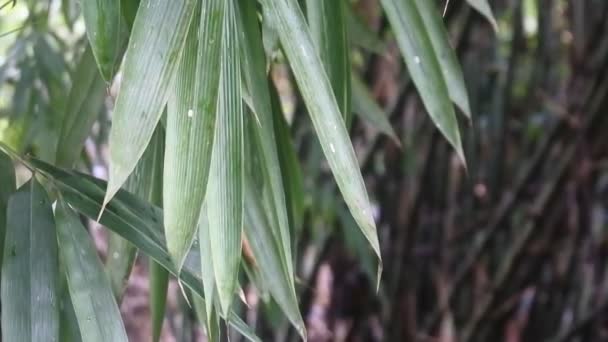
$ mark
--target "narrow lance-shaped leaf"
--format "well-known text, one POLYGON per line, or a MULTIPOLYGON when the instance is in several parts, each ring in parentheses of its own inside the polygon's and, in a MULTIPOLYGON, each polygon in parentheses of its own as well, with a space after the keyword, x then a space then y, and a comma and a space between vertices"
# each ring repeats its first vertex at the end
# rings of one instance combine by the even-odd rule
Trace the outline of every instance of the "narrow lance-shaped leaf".
POLYGON ((127 27, 128 27, 130 31, 132 27, 139 7, 140 1, 141 0, 121 0, 120 3, 121 3, 121 7, 122 13, 126 23, 127 27))
POLYGON ((118 306, 114 298, 110 284, 91 238, 75 214, 64 201, 60 200, 56 208, 57 231, 57 240, 60 246, 61 256, 66 268, 68 286, 81 334, 85 340, 96 341, 128 341, 118 306))
MULTIPOLYGON (((101 224, 126 239, 172 274, 179 278, 184 284, 202 298, 204 298, 204 291, 199 272, 201 267, 191 268, 185 267, 179 273, 171 260, 166 247, 162 224, 162 211, 158 208, 121 189, 113 200, 108 203, 106 209, 99 219, 101 224)), ((102 206, 106 183, 87 175, 83 174, 68 172, 36 159, 21 159, 29 167, 42 173, 60 189, 63 196, 68 203, 82 214, 92 219, 96 218, 102 206)), ((235 312, 231 311, 227 317, 227 322, 249 340, 254 341, 260 341, 235 312)))
POLYGON ((165 313, 167 295, 169 280, 169 272, 151 258, 149 260, 149 273, 150 295, 150 305, 152 329, 152 341, 155 342, 160 340, 165 313))
POLYGON ((109 82, 120 64, 118 60, 122 44, 122 33, 125 28, 123 19, 121 13, 121 7, 120 0, 87 0, 81 2, 81 6, 83 14, 88 38, 94 55, 102 75, 105 80, 109 82))
POLYGON ((275 299, 285 314, 303 338, 306 336, 305 326, 299 311, 299 307, 294 288, 290 281, 293 275, 286 273, 281 262, 281 247, 273 237, 269 221, 259 200, 259 192, 255 190, 256 186, 251 178, 248 177, 246 188, 246 197, 245 209, 246 213, 245 228, 245 233, 250 246, 264 281, 274 299, 275 299))
POLYGON ((275 143, 277 148, 285 193, 286 204, 288 208, 288 216, 290 224, 293 245, 296 245, 295 241, 300 235, 304 213, 304 190, 303 178, 301 172, 301 166, 292 140, 290 136, 289 126, 283 113, 278 94, 275 86, 269 79, 275 137, 275 143))
POLYGON ((59 333, 59 312, 57 288, 59 270, 58 269, 57 242, 55 234, 55 225, 50 201, 45 191, 34 177, 9 198, 6 236, 5 240, 1 283, 2 319, 2 341, 58 341, 59 333))
MULTIPOLYGON (((257 124, 248 124, 252 145, 256 145, 255 150, 259 158, 260 175, 264 178, 265 189, 261 194, 264 202, 269 211, 270 228, 275 239, 281 246, 281 262, 290 278, 294 277, 292 262, 292 253, 289 223, 280 165, 274 130, 271 96, 269 92, 269 86, 266 73, 266 63, 255 3, 250 1, 239 1, 240 25, 244 78, 251 95, 253 110, 258 121, 257 124)), ((293 287, 293 278, 288 281, 293 287)))
POLYGON ((362 19, 355 14, 351 6, 345 5, 347 25, 348 29, 350 42, 355 45, 374 53, 383 54, 386 50, 386 45, 375 32, 374 32, 364 23, 362 19))
POLYGON ((438 61, 447 87, 450 98, 462 111, 466 117, 471 118, 471 113, 467 91, 461 68, 454 50, 450 44, 448 34, 435 2, 426 0, 414 0, 417 6, 438 61))
POLYGON ((220 337, 221 330, 220 332, 219 317, 216 311, 208 311, 206 308, 207 304, 201 300, 202 298, 196 294, 193 294, 192 297, 194 304, 195 311, 200 324, 206 324, 206 330, 207 340, 211 342, 217 342, 221 341, 220 337))
POLYGON ((200 250, 201 274, 206 301, 202 304, 199 299, 195 299, 195 307, 201 323, 206 325, 208 335, 210 339, 217 337, 219 338, 219 331, 217 331, 219 323, 219 318, 217 314, 217 310, 214 309, 214 305, 217 301, 218 297, 216 287, 213 260, 211 249, 212 242, 210 236, 210 230, 207 212, 207 206, 204 204, 200 211, 198 226, 200 250))
MULTIPOLYGON (((152 202, 162 194, 162 175, 164 144, 164 133, 162 128, 159 124, 156 129, 151 141, 142 157, 138 163, 134 171, 129 177, 124 188, 131 193, 147 201, 152 202)), ((131 270, 135 261, 137 250, 132 244, 116 234, 110 233, 108 241, 108 258, 105 268, 111 283, 112 289, 117 300, 120 303, 126 287, 131 270)))
POLYGON ((95 60, 90 47, 88 44, 76 67, 72 80, 72 86, 68 96, 66 110, 62 122, 61 133, 59 137, 56 162, 58 166, 71 167, 77 160, 83 147, 84 142, 90 133, 91 129, 101 110, 106 94, 106 86, 98 70, 95 65, 95 60))
POLYGON ((1 269, 2 262, 7 220, 7 211, 8 201, 10 197, 16 190, 16 181, 14 167, 12 161, 7 155, 0 151, 0 251, 0 269, 1 269))
POLYGON ((195 237, 197 222, 206 191, 212 150, 216 117, 216 108, 219 80, 220 49, 221 43, 224 0, 207 0, 202 2, 202 9, 198 9, 196 13, 205 13, 205 15, 196 15, 190 28, 176 78, 174 92, 170 95, 168 104, 167 137, 165 160, 163 194, 165 213, 165 229, 168 247, 176 265, 180 269, 195 237), (198 22, 200 17, 200 29, 198 22))
POLYGON ((180 57, 187 30, 194 12, 196 0, 142 0, 133 27, 130 40, 125 56, 123 77, 114 112, 112 117, 113 123, 109 139, 110 158, 108 187, 104 202, 107 203, 117 192, 135 167, 149 142, 162 113, 172 82, 174 73, 180 57))
MULTIPOLYGON (((149 258, 149 273, 150 295, 150 305, 152 329, 152 342, 159 341, 164 319, 169 279, 169 272, 151 258, 149 258)), ((150 177, 151 183, 150 191, 146 194, 149 202, 162 208, 162 204, 163 164, 165 148, 165 137, 160 126, 157 126, 155 134, 151 144, 154 148, 152 154, 155 156, 152 168, 156 171, 154 176, 150 177)), ((148 149, 152 148, 149 145, 148 149)))
POLYGON ((454 110, 440 66, 428 34, 414 0, 381 0, 381 3, 388 18, 411 77, 432 120, 456 151, 461 160, 465 161, 459 129, 454 110))
POLYGON ((364 83, 358 76, 353 73, 352 78, 352 87, 353 95, 352 99, 353 105, 353 111, 379 131, 389 136, 396 143, 400 146, 400 141, 392 127, 387 115, 383 109, 377 104, 364 83))
POLYGON ((485 17, 490 22, 493 27, 495 31, 498 31, 498 26, 496 21, 492 12, 492 10, 488 2, 488 0, 467 0, 467 1, 471 7, 472 7, 485 17))
POLYGON ((323 150, 339 187, 352 214, 380 260, 380 251, 376 229, 369 200, 352 145, 329 81, 314 47, 303 16, 295 0, 265 0, 264 5, 269 7, 276 22, 282 45, 303 96, 323 150))
POLYGON ((352 120, 351 105, 351 78, 350 47, 348 38, 347 21, 345 13, 345 9, 346 1, 307 0, 306 5, 308 22, 313 40, 317 48, 324 67, 333 89, 337 101, 347 127, 349 128, 352 120))
POLYGON ((224 317, 229 312, 236 289, 241 255, 241 236, 243 220, 243 178, 244 174, 243 165, 243 112, 241 96, 241 80, 239 47, 235 5, 234 1, 226 1, 224 9, 220 86, 218 100, 218 110, 211 166, 209 186, 207 192, 208 218, 209 216, 212 259, 220 305, 224 317))

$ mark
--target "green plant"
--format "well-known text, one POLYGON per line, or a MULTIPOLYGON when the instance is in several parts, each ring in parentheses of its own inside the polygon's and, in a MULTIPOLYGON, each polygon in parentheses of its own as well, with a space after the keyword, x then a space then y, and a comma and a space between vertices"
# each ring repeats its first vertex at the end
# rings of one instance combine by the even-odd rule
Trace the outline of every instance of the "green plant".
MULTIPOLYGON (((50 140, 28 131, 32 117, 12 121, 1 150, 34 173, 31 179, 15 191, 15 177, 3 158, 0 167, 0 214, 7 212, 2 273, 2 331, 4 340, 63 340, 72 333, 86 340, 126 340, 126 336, 117 306, 138 250, 151 258, 155 341, 159 336, 169 273, 177 277, 212 339, 219 339, 219 320, 224 320, 254 341, 256 337, 243 323, 234 309, 240 270, 275 302, 303 339, 307 336, 299 308, 294 267, 295 241, 303 221, 303 185, 289 127, 269 70, 275 63, 289 65, 327 162, 350 213, 377 258, 377 287, 381 279, 382 262, 373 211, 349 135, 353 110, 384 132, 398 139, 351 65, 352 43, 378 48, 382 45, 354 19, 350 1, 242 0, 144 0, 140 1, 98 0, 81 2, 88 42, 79 38, 71 58, 78 61, 72 69, 58 49, 63 40, 37 29, 38 21, 51 15, 36 2, 28 2, 30 28, 22 30, 9 50, 16 63, 33 63, 23 44, 32 44, 42 66, 39 73, 28 79, 24 74, 14 88, 15 100, 39 91, 38 110, 52 112, 50 140), (82 167, 82 146, 104 105, 104 91, 119 72, 120 80, 109 132, 109 178, 107 184, 71 169, 82 167), (105 267, 100 261, 75 211, 99 222, 113 232, 105 267), (244 240, 253 257, 242 259, 244 240), (43 87, 33 87, 32 78, 43 79, 43 87), (366 32, 362 37, 353 35, 356 29, 366 32), (66 97, 61 90, 71 87, 66 97)), ((472 117, 463 77, 436 4, 426 0, 380 0, 411 78, 432 121, 453 147, 463 164, 465 160, 454 103, 468 118, 472 117)), ((76 22, 72 1, 60 2, 68 26, 76 22)), ((492 20, 486 1, 470 1, 477 8, 492 20)))

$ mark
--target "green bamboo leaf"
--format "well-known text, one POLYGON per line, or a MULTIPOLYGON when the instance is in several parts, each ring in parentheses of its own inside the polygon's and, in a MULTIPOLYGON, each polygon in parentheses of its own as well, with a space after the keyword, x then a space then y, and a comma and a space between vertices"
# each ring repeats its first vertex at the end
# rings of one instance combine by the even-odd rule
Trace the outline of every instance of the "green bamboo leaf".
POLYGON ((293 284, 293 274, 288 274, 282 265, 281 246, 273 236, 270 222, 259 200, 260 194, 250 176, 246 181, 245 202, 245 234, 250 245, 258 267, 266 286, 285 314, 295 327, 302 338, 306 339, 306 332, 304 323, 300 314, 298 302, 293 284))
POLYGON ((115 195, 137 164, 153 134, 155 128, 161 116, 181 54, 187 31, 194 13, 196 0, 177 0, 173 1, 157 0, 144 0, 140 6, 133 27, 125 57, 122 83, 113 115, 113 125, 109 139, 110 160, 109 183, 105 199, 106 203, 115 195))
POLYGON ((272 233, 277 242, 281 244, 280 260, 288 276, 288 280, 293 287, 294 272, 292 262, 292 253, 289 223, 279 157, 275 138, 273 112, 269 86, 266 73, 266 62, 261 34, 258 21, 255 3, 248 1, 240 1, 240 15, 242 58, 244 77, 247 88, 251 93, 252 106, 259 124, 249 124, 251 147, 255 146, 257 150, 255 152, 259 159, 259 173, 264 180, 264 190, 261 197, 269 211, 272 233))
MULTIPOLYGON (((200 265, 189 266, 187 262, 179 273, 171 260, 165 242, 162 210, 144 201, 124 190, 119 190, 114 199, 107 203, 106 208, 99 219, 104 226, 128 240, 142 252, 152 258, 160 265, 172 274, 179 277, 181 282, 202 298, 204 298, 204 291, 200 273, 200 265)), ((106 183, 87 175, 65 171, 42 161, 33 159, 20 159, 29 167, 36 170, 53 182, 61 192, 64 198, 71 206, 82 214, 92 219, 96 219, 102 207, 106 183)), ((228 323, 248 339, 255 342, 260 341, 235 312, 231 311, 227 317, 228 323)), ((192 259, 198 260, 201 256, 195 255, 192 259)))
MULTIPOLYGON (((0 249, 4 249, 5 244, 4 244, 6 232, 7 216, 7 208, 9 199, 16 189, 16 182, 14 166, 11 159, 7 155, 0 151, 0 249)), ((2 264, 3 252, 0 252, 0 271, 2 264)))
POLYGON ((8 205, 6 235, 5 240, 1 284, 2 318, 2 341, 58 341, 59 333, 59 312, 57 286, 58 282, 58 267, 57 244, 55 233, 55 225, 50 201, 45 191, 34 177, 10 197, 8 205))
POLYGON ((208 217, 210 226, 209 233, 212 242, 211 249, 216 283, 221 310, 224 316, 229 312, 236 289, 241 255, 241 236, 243 220, 243 148, 243 114, 241 90, 240 50, 236 17, 235 1, 226 1, 224 9, 224 20, 223 24, 221 70, 216 129, 212 156, 209 186, 207 192, 208 217))
POLYGON ((377 54, 383 54, 386 50, 386 45, 375 32, 373 32, 353 10, 352 6, 344 6, 346 10, 346 17, 349 36, 351 44, 358 46, 364 49, 377 54))
POLYGON ((130 30, 132 29, 140 2, 140 0, 121 0, 120 2, 121 6, 121 10, 127 26, 130 30))
POLYGON ((345 11, 345 1, 307 0, 306 5, 307 15, 310 32, 330 82, 347 128, 349 127, 352 120, 351 105, 351 88, 350 49, 348 37, 347 22, 345 11))
MULTIPOLYGON (((359 226, 370 243, 380 260, 381 256, 375 224, 365 186, 358 165, 357 159, 352 146, 335 97, 321 61, 316 52, 303 16, 298 5, 295 0, 265 0, 264 4, 269 7, 277 26, 283 48, 291 67, 310 114, 322 148, 346 202, 359 226)), ((379 269, 381 272, 381 262, 379 269)))
MULTIPOLYGON (((153 137, 144 154, 138 163, 134 171, 129 177, 126 182, 124 188, 131 193, 147 201, 154 203, 159 204, 159 198, 162 198, 162 179, 164 144, 164 133, 162 128, 159 124, 155 130, 153 137)), ((117 301, 120 303, 136 258, 137 250, 132 244, 116 234, 110 233, 108 241, 108 260, 105 266, 105 270, 109 278, 112 289, 117 301)))
POLYGON ((72 85, 68 97, 67 104, 59 137, 56 163, 61 166, 71 167, 79 156, 86 138, 90 134, 91 128, 98 116, 106 95, 106 86, 96 66, 95 60, 89 45, 88 44, 79 62, 76 67, 72 80, 72 85))
POLYGON ((400 145, 400 141, 392 127, 386 113, 376 102, 370 93, 367 87, 359 77, 353 73, 352 78, 353 98, 352 96, 353 107, 353 111, 379 131, 390 137, 396 144, 400 145))
POLYGON ((304 187, 300 164, 298 158, 293 142, 291 138, 288 124, 283 114, 277 90, 271 81, 270 86, 275 137, 281 171, 281 175, 284 185, 286 204, 289 209, 288 215, 291 231, 292 240, 296 246, 295 239, 300 236, 300 231, 302 227, 304 212, 304 187))
POLYGON ((150 294, 150 305, 152 329, 152 342, 160 341, 160 337, 164 320, 168 287, 169 281, 169 272, 151 258, 149 261, 149 272, 150 294))
POLYGON ((118 306, 114 298, 110 282, 106 275, 92 240, 74 212, 70 209, 64 201, 59 200, 55 214, 57 222, 57 240, 60 246, 61 256, 66 268, 69 291, 83 339, 87 341, 128 341, 118 306))
POLYGON ((489 21, 496 32, 498 31, 498 26, 495 18, 492 12, 492 10, 487 0, 467 0, 467 1, 471 7, 472 7, 485 17, 489 21))
POLYGON ((195 311, 198 319, 200 323, 206 325, 206 332, 208 341, 213 342, 221 341, 221 336, 219 316, 217 315, 215 310, 209 311, 206 308, 207 306, 200 296, 193 294, 192 297, 194 304, 195 311))
POLYGON ((467 91, 462 71, 455 52, 450 44, 448 34, 435 2, 426 0, 414 0, 417 6, 438 61, 447 87, 450 98, 461 110, 467 118, 471 119, 471 113, 467 91))
POLYGON ((461 160, 465 161, 460 134, 453 106, 450 100, 449 93, 437 58, 430 39, 414 0, 381 0, 382 5, 394 32, 400 49, 411 77, 432 120, 456 151, 461 160))
POLYGON ((201 275, 204 288, 204 292, 205 296, 208 300, 203 308, 197 308, 201 322, 207 326, 207 332, 211 331, 211 335, 214 335, 215 324, 216 322, 211 320, 217 317, 217 310, 214 310, 214 303, 217 299, 216 283, 214 269, 212 252, 211 248, 212 242, 210 236, 210 231, 209 222, 207 214, 207 207, 204 203, 200 211, 198 226, 200 258, 201 266, 201 275), (204 310, 206 319, 202 320, 203 317, 200 314, 199 310, 204 310))
POLYGON ((165 159, 163 195, 165 207, 165 229, 169 250, 178 268, 182 265, 195 237, 197 221, 206 192, 216 117, 216 106, 220 73, 219 69, 224 0, 219 0, 202 1, 202 12, 206 15, 196 15, 187 37, 184 50, 176 78, 175 91, 169 96, 167 126, 167 141, 165 159), (197 23, 200 16, 200 27, 197 23))
POLYGON ((122 48, 123 32, 125 24, 121 14, 121 9, 120 0, 89 0, 80 2, 86 27, 87 35, 100 71, 104 79, 108 82, 110 82, 118 68, 120 55, 122 48))

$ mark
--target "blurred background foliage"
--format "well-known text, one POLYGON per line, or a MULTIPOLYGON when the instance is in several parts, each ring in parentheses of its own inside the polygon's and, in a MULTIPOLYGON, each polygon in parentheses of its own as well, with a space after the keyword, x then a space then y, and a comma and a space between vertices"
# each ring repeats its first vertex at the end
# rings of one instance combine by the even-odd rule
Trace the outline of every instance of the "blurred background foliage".
MULTIPOLYGON (((271 73, 277 87, 299 157, 303 191, 303 223, 296 233, 296 273, 301 309, 312 341, 602 341, 608 339, 608 269, 608 176, 606 111, 608 107, 608 2, 604 0, 496 0, 491 2, 499 31, 461 0, 450 0, 444 19, 464 70, 472 111, 471 121, 460 120, 468 166, 466 170, 429 120, 403 65, 395 41, 377 0, 351 1, 352 61, 360 91, 354 93, 354 109, 364 112, 354 118, 350 132, 375 211, 385 267, 380 292, 375 292, 375 257, 361 234, 350 226, 355 225, 338 192, 298 93, 292 88, 291 75, 280 53, 275 53, 271 73), (373 120, 376 115, 388 115, 394 131, 373 120)), ((87 43, 77 0, 23 0, 0 3, 0 140, 18 151, 54 162, 76 64, 87 43)), ((249 305, 240 308, 263 340, 293 340, 297 338, 274 304, 257 300, 265 292, 251 284, 243 287, 249 305)), ((106 83, 106 99, 97 107, 79 109, 99 112, 78 167, 105 179, 109 114, 117 89, 106 83)), ((121 307, 129 335, 134 340, 148 340, 145 260, 137 263, 121 307)), ((163 340, 189 341, 200 335, 200 328, 193 323, 193 314, 173 283, 163 340)), ((105 235, 93 228, 99 251, 105 256, 105 235)), ((272 52, 272 32, 263 33, 272 52)))

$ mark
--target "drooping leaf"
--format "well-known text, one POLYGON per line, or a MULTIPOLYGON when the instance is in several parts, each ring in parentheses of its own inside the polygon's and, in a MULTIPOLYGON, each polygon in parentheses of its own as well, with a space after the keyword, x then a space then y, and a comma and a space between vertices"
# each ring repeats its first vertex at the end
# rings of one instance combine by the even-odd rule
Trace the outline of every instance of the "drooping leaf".
POLYGON ((58 341, 59 333, 59 312, 57 286, 59 273, 58 268, 57 243, 55 232, 55 225, 50 201, 45 191, 34 177, 9 198, 6 232, 1 280, 2 322, 2 341, 58 341))
POLYGON ((218 98, 218 108, 207 198, 209 225, 209 232, 212 243, 211 248, 215 276, 221 311, 225 317, 229 312, 236 289, 241 255, 241 236, 243 220, 243 160, 244 156, 243 133, 243 114, 241 90, 241 76, 239 34, 236 17, 236 4, 232 1, 226 1, 224 8, 224 16, 222 42, 222 53, 220 70, 220 86, 218 98))
POLYGON ((360 47, 374 53, 381 54, 386 51, 386 44, 364 23, 362 19, 357 16, 352 9, 352 6, 345 5, 347 25, 349 33, 349 39, 352 44, 360 47))
POLYGON ((348 129, 352 120, 351 105, 351 87, 350 48, 348 36, 347 21, 345 11, 346 1, 308 0, 306 2, 307 17, 312 37, 334 92, 339 107, 348 129))
POLYGON ((290 132, 288 124, 283 113, 277 91, 274 84, 270 84, 270 90, 272 105, 274 130, 276 139, 275 140, 279 157, 281 171, 281 175, 284 185, 286 204, 288 208, 288 216, 290 224, 292 239, 295 247, 295 239, 300 235, 300 231, 302 227, 304 212, 304 187, 300 164, 295 149, 293 142, 290 136, 290 132))
POLYGON ((495 31, 498 31, 498 26, 496 21, 492 12, 492 10, 488 2, 488 0, 467 0, 467 1, 471 7, 472 7, 485 17, 491 24, 495 31))
POLYGON ((195 237, 197 221, 206 192, 216 118, 216 108, 220 71, 219 69, 224 0, 202 1, 202 9, 197 10, 205 15, 196 15, 188 34, 173 93, 169 96, 167 126, 167 142, 165 160, 163 193, 165 218, 165 229, 169 250, 177 266, 181 267, 195 237))
POLYGON ((442 20, 442 17, 433 1, 423 0, 415 0, 419 12, 422 18, 424 26, 429 37, 437 59, 439 62, 448 91, 451 100, 459 107, 466 117, 471 118, 471 111, 465 83, 462 71, 455 52, 451 46, 449 40, 448 33, 442 20))
MULTIPOLYGON (((162 189, 163 179, 162 175, 163 165, 164 143, 164 133, 162 128, 159 124, 156 129, 151 141, 135 169, 126 182, 124 188, 131 193, 149 202, 159 204, 159 199, 162 195, 162 189)), ((137 250, 132 244, 116 234, 110 233, 108 240, 108 260, 105 266, 105 270, 108 275, 113 292, 118 302, 120 303, 129 278, 130 273, 136 258, 137 250)))
POLYGON ((66 109, 62 122, 61 132, 59 136, 56 161, 58 166, 71 167, 79 156, 85 141, 90 132, 94 122, 98 116, 106 95, 105 84, 96 66, 95 60, 90 47, 88 44, 75 70, 72 80, 72 85, 68 97, 66 109))
POLYGON ((141 0, 121 0, 120 2, 121 6, 121 10, 127 26, 129 30, 131 30, 136 16, 139 5, 141 0))
POLYGON ((123 36, 123 31, 125 27, 124 19, 122 18, 120 0, 89 0, 80 2, 85 23, 87 35, 94 55, 103 78, 108 82, 110 82, 119 65, 119 56, 121 52, 123 36))
POLYGON ((281 263, 281 247, 273 236, 270 223, 259 200, 260 195, 254 182, 249 176, 246 182, 245 199, 245 233, 263 280, 271 294, 302 337, 306 336, 305 326, 299 311, 299 307, 293 283, 293 274, 288 274, 281 263))
POLYGON ((206 332, 208 341, 212 342, 216 342, 221 341, 220 337, 221 330, 220 332, 219 317, 215 310, 209 311, 206 308, 207 304, 197 294, 193 294, 192 297, 194 304, 194 306, 199 322, 206 325, 206 332))
POLYGON ((7 155, 0 151, 0 248, 3 252, 0 252, 0 271, 1 269, 5 237, 6 234, 7 214, 8 201, 10 197, 16 190, 16 182, 15 173, 12 161, 7 155))
POLYGON ((172 84, 173 76, 180 58, 185 36, 193 16, 196 0, 177 0, 173 1, 157 0, 144 0, 140 5, 133 27, 127 50, 124 58, 123 77, 114 112, 112 116, 113 123, 109 139, 110 160, 108 189, 104 200, 106 204, 117 192, 135 167, 149 142, 160 117, 172 84))
POLYGON ((400 141, 392 127, 386 113, 375 101, 363 81, 358 76, 353 73, 352 78, 353 98, 352 96, 353 107, 353 111, 379 131, 387 135, 388 136, 399 145, 400 141))
POLYGON ((256 119, 255 123, 250 119, 248 126, 250 134, 249 138, 252 151, 257 156, 259 161, 257 170, 263 179, 264 189, 260 194, 268 213, 271 232, 276 240, 281 245, 280 252, 280 261, 284 268, 292 287, 294 274, 292 263, 292 252, 288 213, 286 205, 284 185, 281 176, 281 169, 274 129, 273 109, 266 72, 266 63, 255 4, 248 1, 240 1, 239 4, 242 57, 245 83, 251 94, 252 104, 256 119))
MULTIPOLYGON (((201 269, 201 274, 205 297, 207 300, 203 308, 197 308, 201 322, 207 326, 208 334, 211 329, 211 335, 215 335, 213 333, 216 323, 213 319, 217 317, 217 310, 214 310, 214 305, 217 299, 216 283, 214 270, 213 259, 211 248, 212 242, 210 236, 210 231, 209 222, 207 214, 207 206, 204 204, 200 211, 198 226, 201 269), (205 320, 202 320, 202 316, 200 310, 204 310, 205 314, 205 320)), ((200 301, 197 305, 201 305, 200 301)))
POLYGON ((461 160, 465 161, 460 134, 453 106, 450 100, 449 93, 436 55, 420 14, 414 0, 381 0, 381 3, 388 18, 412 80, 417 89, 429 115, 440 131, 454 148, 461 160))
POLYGON ((317 54, 303 16, 298 5, 295 0, 264 0, 264 5, 269 7, 278 29, 280 40, 306 104, 324 153, 329 163, 337 183, 352 214, 380 260, 380 252, 375 223, 372 214, 371 207, 355 154, 330 83, 324 70, 320 59, 317 54))
MULTIPOLYGON (((200 264, 190 268, 187 262, 179 274, 177 269, 171 260, 166 245, 162 227, 163 217, 161 209, 142 200, 124 190, 119 190, 112 201, 107 204, 106 209, 101 216, 99 222, 114 232, 128 240, 142 252, 152 258, 160 265, 174 275, 179 277, 181 282, 202 298, 204 298, 204 291, 200 273, 200 264)), ((91 219, 96 219, 102 207, 106 183, 87 175, 65 171, 37 159, 21 159, 22 162, 41 173, 55 184, 61 192, 65 200, 75 209, 91 219)), ((235 312, 231 311, 226 318, 228 323, 250 341, 260 341, 235 312)), ((200 259, 196 255, 193 259, 200 259)))
POLYGON ((70 209, 64 201, 60 200, 56 208, 57 232, 57 239, 60 248, 62 260, 65 265, 69 290, 83 340, 90 341, 128 341, 118 306, 115 300, 109 280, 104 272, 103 267, 90 236, 82 225, 75 213, 70 209))
POLYGON ((152 329, 152 341, 155 342, 159 341, 164 320, 169 279, 169 272, 151 258, 150 257, 149 264, 150 301, 150 306, 152 329))

